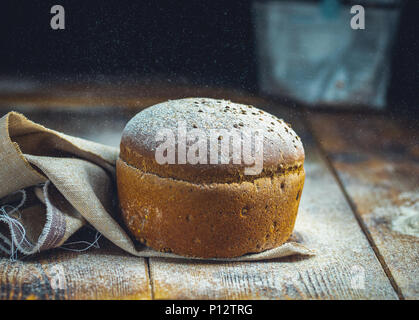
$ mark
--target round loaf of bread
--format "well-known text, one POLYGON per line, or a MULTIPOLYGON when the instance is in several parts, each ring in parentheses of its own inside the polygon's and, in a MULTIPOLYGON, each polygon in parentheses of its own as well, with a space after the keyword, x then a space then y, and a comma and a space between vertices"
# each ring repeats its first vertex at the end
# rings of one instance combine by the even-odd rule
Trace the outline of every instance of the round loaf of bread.
POLYGON ((142 111, 129 121, 123 132, 116 168, 119 202, 125 224, 136 239, 156 250, 194 257, 209 258, 226 258, 264 251, 281 245, 289 238, 294 227, 304 182, 304 150, 300 139, 288 124, 274 116, 252 106, 233 103, 229 101, 204 98, 188 98, 160 103, 142 111))

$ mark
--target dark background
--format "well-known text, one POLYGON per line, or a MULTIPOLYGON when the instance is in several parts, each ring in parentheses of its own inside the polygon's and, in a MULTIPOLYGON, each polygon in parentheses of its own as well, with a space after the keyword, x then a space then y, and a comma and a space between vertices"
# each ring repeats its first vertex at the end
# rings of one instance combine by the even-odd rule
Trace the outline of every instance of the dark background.
MULTIPOLYGON (((120 78, 156 78, 170 82, 182 81, 197 84, 238 88, 257 92, 257 62, 252 21, 252 1, 115 1, 80 0, 32 1, 8 1, 1 1, 1 34, 0 73, 4 75, 33 77, 37 78, 64 77, 72 78, 102 75, 120 78), (66 12, 66 30, 53 31, 50 27, 50 7, 55 4, 63 5, 66 12)), ((389 91, 389 109, 397 112, 414 114, 418 104, 419 72, 419 42, 418 31, 419 1, 405 1, 393 56, 391 85, 389 91)))

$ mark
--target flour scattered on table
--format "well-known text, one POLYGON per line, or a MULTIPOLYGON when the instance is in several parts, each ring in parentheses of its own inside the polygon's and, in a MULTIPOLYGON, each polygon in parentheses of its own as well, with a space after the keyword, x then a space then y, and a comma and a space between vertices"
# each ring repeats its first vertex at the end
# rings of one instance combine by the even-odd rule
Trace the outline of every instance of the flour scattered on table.
POLYGON ((399 212, 392 220, 392 229, 403 234, 419 237, 419 192, 407 192, 400 194, 399 199, 403 201, 403 204, 398 208, 399 212))

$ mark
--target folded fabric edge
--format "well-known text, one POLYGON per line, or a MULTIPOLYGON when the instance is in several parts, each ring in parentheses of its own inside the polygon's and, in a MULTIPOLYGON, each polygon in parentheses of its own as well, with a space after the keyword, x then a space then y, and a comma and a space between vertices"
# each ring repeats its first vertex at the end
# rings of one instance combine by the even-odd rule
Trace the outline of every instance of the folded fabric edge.
MULTIPOLYGON (((6 127, 9 134, 9 126, 11 116, 12 117, 16 117, 19 121, 28 123, 29 124, 38 130, 54 135, 70 145, 76 149, 78 149, 94 158, 98 158, 110 165, 113 166, 120 151, 117 148, 100 144, 96 142, 65 134, 45 127, 43 125, 36 123, 29 119, 24 115, 16 111, 12 111, 8 113, 2 118, 6 118, 6 127), (98 153, 83 147, 86 144, 97 147, 104 148, 114 155, 112 160, 104 157, 98 153)), ((12 142, 12 138, 9 136, 10 141, 17 147, 18 154, 26 161, 20 148, 16 143, 12 142)), ((31 167, 31 166, 27 161, 27 165, 31 167)))
POLYGON ((293 242, 287 242, 279 247, 267 250, 259 253, 255 253, 247 254, 242 256, 231 258, 207 258, 191 257, 178 255, 171 253, 164 253, 148 248, 144 249, 144 251, 140 251, 136 255, 137 257, 150 258, 178 259, 183 260, 209 261, 220 262, 245 262, 266 260, 270 260, 274 259, 287 257, 295 255, 308 256, 315 256, 316 252, 299 243, 293 242))
POLYGON ((18 251, 24 255, 31 255, 38 252, 58 247, 62 244, 65 231, 65 219, 55 212, 54 211, 54 207, 49 203, 47 195, 50 183, 48 180, 42 187, 44 197, 46 201, 44 204, 46 209, 45 212, 46 217, 45 224, 42 229, 41 233, 35 243, 29 240, 26 236, 26 230, 24 226, 18 219, 11 216, 14 212, 20 214, 19 211, 25 204, 26 200, 26 190, 19 190, 17 193, 22 193, 22 200, 15 208, 9 205, 5 205, 0 208, 0 222, 5 223, 9 230, 10 238, 6 235, 0 233, 0 237, 3 243, 7 244, 9 248, 7 248, 2 245, 0 250, 9 255, 11 260, 16 260, 18 251), (11 211, 7 211, 7 207, 11 207, 11 211))

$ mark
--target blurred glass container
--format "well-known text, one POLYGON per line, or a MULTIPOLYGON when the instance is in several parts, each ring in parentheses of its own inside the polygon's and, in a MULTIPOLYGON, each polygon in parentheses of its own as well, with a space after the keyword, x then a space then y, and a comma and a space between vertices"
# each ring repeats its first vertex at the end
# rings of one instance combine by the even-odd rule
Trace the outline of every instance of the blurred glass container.
POLYGON ((324 1, 258 1, 254 3, 253 11, 256 33, 256 44, 258 60, 258 80, 261 91, 267 94, 283 97, 291 97, 312 107, 321 106, 331 106, 341 108, 359 106, 380 109, 386 107, 386 95, 390 77, 391 49, 397 28, 401 2, 396 0, 384 1, 369 1, 343 2, 336 0, 324 1), (349 11, 354 4, 363 4, 365 11, 365 29, 352 30, 350 22, 353 15, 349 11))

